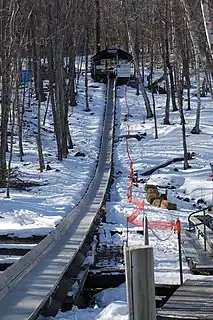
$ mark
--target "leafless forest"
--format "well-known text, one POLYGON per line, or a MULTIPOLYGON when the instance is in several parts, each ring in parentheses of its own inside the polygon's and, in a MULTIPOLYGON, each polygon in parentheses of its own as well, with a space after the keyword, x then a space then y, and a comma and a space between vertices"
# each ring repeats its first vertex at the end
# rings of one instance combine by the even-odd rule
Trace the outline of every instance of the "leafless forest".
MULTIPOLYGON (((10 181, 14 134, 18 134, 20 162, 23 158, 23 118, 26 103, 23 89, 20 95, 20 72, 24 66, 32 72, 32 86, 35 90, 37 102, 37 132, 35 136, 38 148, 40 171, 44 169, 41 133, 44 119, 41 118, 41 104, 45 99, 43 82, 48 80, 49 96, 54 123, 54 133, 57 144, 57 156, 60 161, 67 157, 69 148, 72 148, 72 138, 69 131, 68 122, 69 107, 75 105, 76 92, 74 82, 79 73, 75 66, 75 58, 81 56, 85 56, 85 93, 87 94, 88 76, 88 60, 90 55, 108 46, 119 45, 133 55, 136 75, 139 81, 140 89, 145 103, 148 118, 152 118, 155 113, 154 97, 149 102, 144 85, 144 67, 149 68, 152 83, 152 70, 157 67, 163 70, 166 87, 166 98, 164 125, 170 125, 170 112, 179 110, 182 124, 185 159, 185 168, 187 168, 187 148, 185 138, 183 103, 183 88, 187 89, 190 97, 190 78, 192 74, 196 77, 197 91, 197 109, 196 120, 191 132, 199 135, 200 113, 200 96, 205 95, 207 88, 213 94, 211 83, 213 71, 213 31, 212 27, 213 11, 213 0, 74 0, 1 0, 0 17, 0 32, 1 38, 0 55, 1 121, 0 144, 0 186, 6 186, 10 181), (200 73, 205 76, 200 80, 200 73)), ((89 102, 86 94, 85 105, 85 111, 89 110, 89 102)), ((190 109, 190 99, 188 99, 188 109, 190 109)))

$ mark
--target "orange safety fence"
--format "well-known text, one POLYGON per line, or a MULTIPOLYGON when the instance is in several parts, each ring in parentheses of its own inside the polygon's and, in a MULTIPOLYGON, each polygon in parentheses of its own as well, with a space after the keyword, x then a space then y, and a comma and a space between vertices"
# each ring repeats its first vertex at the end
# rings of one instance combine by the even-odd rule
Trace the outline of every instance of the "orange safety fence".
MULTIPOLYGON (((137 207, 129 217, 127 217, 127 222, 139 227, 143 227, 144 224, 143 219, 136 219, 139 215, 144 209, 144 200, 137 200, 132 198, 133 178, 134 174, 133 161, 129 150, 128 137, 130 133, 129 120, 129 107, 127 99, 127 94, 128 82, 127 82, 124 93, 126 106, 127 110, 127 115, 125 116, 126 126, 126 149, 128 157, 130 162, 129 173, 129 184, 127 190, 127 196, 128 202, 136 206, 138 206, 137 207)), ((152 229, 167 230, 175 230, 179 233, 181 232, 181 228, 180 221, 178 218, 175 222, 175 220, 165 221, 149 221, 148 224, 148 228, 152 229)))
MULTIPOLYGON (((176 230, 179 234, 181 231, 181 226, 180 221, 178 218, 175 222, 175 220, 165 221, 148 221, 148 228, 152 229, 167 230, 176 230)), ((143 219, 137 219, 138 215, 139 215, 141 210, 138 207, 138 209, 134 211, 131 215, 127 217, 127 221, 130 223, 136 225, 134 226, 142 227, 144 226, 144 222, 143 219)))

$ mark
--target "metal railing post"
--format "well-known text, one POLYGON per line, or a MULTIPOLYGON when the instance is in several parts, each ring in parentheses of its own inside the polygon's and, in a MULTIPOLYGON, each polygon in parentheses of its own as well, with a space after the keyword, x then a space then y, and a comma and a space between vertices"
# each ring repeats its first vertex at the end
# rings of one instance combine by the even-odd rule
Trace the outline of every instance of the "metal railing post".
POLYGON ((206 251, 207 250, 206 245, 206 239, 207 241, 206 236, 206 213, 204 208, 203 213, 203 217, 204 231, 204 251, 206 251))
POLYGON ((148 226, 148 220, 147 215, 144 215, 144 245, 149 245, 149 241, 148 226))

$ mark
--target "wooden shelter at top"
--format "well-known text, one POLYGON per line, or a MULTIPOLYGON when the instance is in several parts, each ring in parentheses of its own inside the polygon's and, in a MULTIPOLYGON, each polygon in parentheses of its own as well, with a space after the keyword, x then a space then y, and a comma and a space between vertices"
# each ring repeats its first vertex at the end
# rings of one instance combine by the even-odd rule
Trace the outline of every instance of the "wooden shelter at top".
POLYGON ((130 78, 131 74, 131 62, 133 58, 131 54, 119 48, 108 48, 106 49, 101 51, 97 53, 91 57, 91 74, 92 78, 96 81, 102 82, 106 82, 107 78, 109 75, 113 76, 117 76, 118 79, 122 79, 126 81, 130 78))

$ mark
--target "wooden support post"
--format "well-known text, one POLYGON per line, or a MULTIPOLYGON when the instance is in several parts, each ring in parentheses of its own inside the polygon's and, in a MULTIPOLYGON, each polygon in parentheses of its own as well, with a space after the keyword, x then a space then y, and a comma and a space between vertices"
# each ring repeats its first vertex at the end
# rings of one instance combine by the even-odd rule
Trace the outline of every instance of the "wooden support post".
POLYGON ((125 247, 125 260, 126 278, 127 298, 129 310, 129 320, 156 320, 155 288, 154 281, 154 273, 153 252, 153 248, 150 246, 137 246, 133 247, 125 247))

